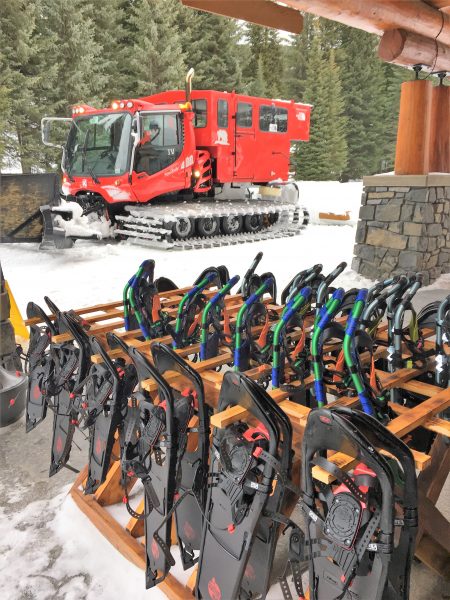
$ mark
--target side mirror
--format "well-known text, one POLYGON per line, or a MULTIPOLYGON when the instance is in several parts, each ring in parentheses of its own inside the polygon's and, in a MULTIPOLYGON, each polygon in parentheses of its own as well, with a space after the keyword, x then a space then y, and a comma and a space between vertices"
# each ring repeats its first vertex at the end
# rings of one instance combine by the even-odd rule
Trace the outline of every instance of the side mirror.
POLYGON ((73 118, 44 117, 41 121, 41 132, 43 145, 44 144, 51 147, 64 148, 66 143, 69 128, 73 122, 73 118))

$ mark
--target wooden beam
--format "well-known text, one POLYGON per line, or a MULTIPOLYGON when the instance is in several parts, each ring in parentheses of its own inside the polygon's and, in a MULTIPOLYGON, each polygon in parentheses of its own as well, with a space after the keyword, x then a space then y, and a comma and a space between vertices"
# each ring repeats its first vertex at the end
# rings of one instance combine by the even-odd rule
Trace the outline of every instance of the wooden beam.
POLYGON ((426 4, 428 4, 433 7, 437 9, 442 10, 450 9, 450 0, 424 0, 426 4))
POLYGON ((293 8, 318 15, 363 30, 380 35, 390 29, 403 29, 433 39, 439 38, 440 43, 450 45, 450 16, 419 0, 345 0, 345 3, 341 0, 282 0, 285 4, 293 8))
POLYGON ((384 61, 410 67, 417 64, 423 65, 433 72, 440 71, 450 71, 450 46, 442 44, 432 39, 400 29, 394 29, 385 32, 382 36, 378 50, 379 57, 384 61))
POLYGON ((291 33, 298 34, 302 32, 303 28, 303 17, 297 10, 277 4, 269 0, 182 0, 183 5, 200 10, 247 21, 259 25, 283 30, 291 33))

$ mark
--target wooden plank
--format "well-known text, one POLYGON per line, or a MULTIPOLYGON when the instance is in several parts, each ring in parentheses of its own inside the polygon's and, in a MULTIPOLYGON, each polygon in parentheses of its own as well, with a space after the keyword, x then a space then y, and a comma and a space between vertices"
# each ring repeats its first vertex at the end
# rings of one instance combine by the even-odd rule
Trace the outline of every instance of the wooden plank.
POLYGON ((186 585, 186 588, 190 591, 193 596, 195 594, 194 593, 197 577, 198 570, 198 566, 196 565, 193 569, 191 574, 190 575, 186 585))
POLYGON ((389 389, 393 388, 398 387, 404 382, 406 382, 415 377, 419 376, 424 373, 428 371, 428 365, 423 368, 402 368, 392 373, 387 373, 376 369, 376 373, 380 379, 381 384, 384 389, 389 389))
POLYGON ((440 541, 433 538, 429 535, 425 533, 416 547, 415 552, 416 557, 420 560, 431 570, 446 580, 450 580, 450 554, 441 546, 440 541))
POLYGON ((415 407, 409 410, 408 414, 403 414, 390 422, 387 427, 388 429, 399 437, 402 437, 414 429, 422 425, 431 417, 443 411, 450 406, 450 388, 446 388, 438 393, 415 407))
MULTIPOLYGON (((445 436, 450 437, 450 422, 436 417, 430 417, 423 423, 422 427, 438 434, 441 434, 445 436)), ((407 414, 411 409, 399 404, 394 403, 390 403, 391 409, 397 414, 407 414)))
MULTIPOLYGON (((103 506, 109 506, 122 501, 124 494, 124 490, 120 482, 121 480, 121 468, 120 461, 116 460, 112 464, 107 474, 105 481, 98 488, 94 495, 96 501, 103 506)), ((133 478, 129 484, 129 492, 136 482, 136 478, 133 478)))
MULTIPOLYGON (((84 496, 80 490, 74 485, 71 489, 70 493, 76 504, 89 519, 96 528, 123 556, 129 560, 139 568, 145 570, 146 559, 145 554, 145 549, 141 543, 130 535, 103 507, 98 504, 92 496, 84 496)), ((174 576, 169 573, 164 581, 159 584, 159 589, 171 600, 185 600, 191 596, 189 590, 178 581, 174 576)))
POLYGON ((425 396, 430 397, 441 391, 443 389, 438 386, 423 382, 415 380, 407 381, 401 383, 398 387, 405 390, 418 394, 425 396))

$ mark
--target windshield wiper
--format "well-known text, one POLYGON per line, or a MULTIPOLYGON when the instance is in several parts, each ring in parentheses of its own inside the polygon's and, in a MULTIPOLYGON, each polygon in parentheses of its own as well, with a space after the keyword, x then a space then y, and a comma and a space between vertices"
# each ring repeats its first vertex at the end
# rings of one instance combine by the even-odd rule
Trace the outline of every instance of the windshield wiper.
POLYGON ((82 154, 82 161, 83 167, 87 169, 93 180, 96 184, 100 184, 100 181, 96 176, 91 166, 90 168, 86 163, 86 159, 87 145, 89 137, 91 130, 87 129, 84 142, 82 154))
POLYGON ((101 183, 97 176, 95 174, 93 170, 93 168, 88 166, 87 169, 91 176, 91 177, 96 184, 100 184, 101 183))

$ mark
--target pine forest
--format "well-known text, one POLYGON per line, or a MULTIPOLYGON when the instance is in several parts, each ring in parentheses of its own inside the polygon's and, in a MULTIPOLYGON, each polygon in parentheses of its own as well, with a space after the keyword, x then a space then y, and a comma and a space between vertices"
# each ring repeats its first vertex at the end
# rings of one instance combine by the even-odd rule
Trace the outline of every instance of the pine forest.
POLYGON ((11 0, 3 3, 0 15, 0 163, 4 169, 16 165, 25 173, 58 169, 58 151, 53 152, 40 142, 40 121, 43 116, 71 116, 70 107, 80 101, 95 106, 106 106, 116 98, 134 98, 169 89, 183 88, 185 72, 191 67, 195 68, 194 88, 233 91, 258 96, 307 102, 313 105, 310 143, 297 143, 292 150, 292 169, 299 180, 348 180, 392 169, 401 82, 413 77, 410 71, 381 62, 377 56, 377 36, 305 14, 303 34, 296 36, 184 8, 178 0, 78 0, 11 0))

